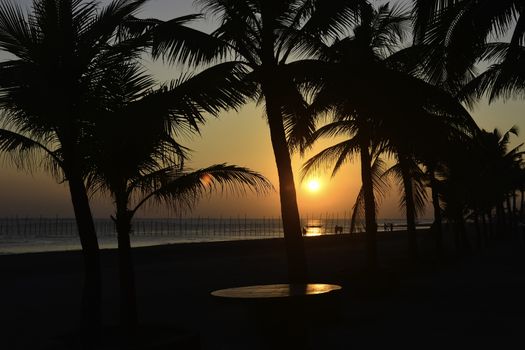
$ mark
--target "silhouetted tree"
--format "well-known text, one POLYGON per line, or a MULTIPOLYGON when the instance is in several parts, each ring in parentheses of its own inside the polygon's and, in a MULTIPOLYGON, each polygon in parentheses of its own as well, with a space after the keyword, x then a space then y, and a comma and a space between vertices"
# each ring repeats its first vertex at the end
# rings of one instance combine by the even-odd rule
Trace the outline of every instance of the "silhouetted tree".
MULTIPOLYGON (((295 282, 307 280, 307 268, 290 155, 290 151, 304 130, 313 130, 313 122, 297 111, 305 109, 305 103, 294 82, 294 77, 300 72, 304 75, 308 70, 308 61, 297 60, 315 52, 319 42, 333 37, 353 22, 360 0, 315 1, 297 0, 292 1, 266 0, 235 1, 229 0, 203 0, 197 2, 203 5, 204 10, 220 17, 220 27, 212 34, 223 43, 222 50, 217 50, 217 58, 233 57, 233 61, 247 70, 246 79, 254 83, 254 88, 251 95, 256 100, 264 101, 273 149, 278 172, 281 209, 290 280, 295 282)), ((159 46, 169 52, 173 47, 168 40, 159 41, 159 46)))
POLYGON ((409 257, 414 260, 418 257, 418 247, 416 229, 416 220, 423 210, 427 201, 427 195, 423 180, 423 172, 415 158, 411 153, 402 153, 402 151, 395 154, 396 163, 382 175, 386 177, 391 176, 397 179, 402 189, 402 195, 400 199, 400 205, 405 211, 405 215, 407 224, 408 244, 409 257))
MULTIPOLYGON (((85 260, 86 278, 83 307, 83 324, 92 326, 90 332, 85 334, 85 341, 97 339, 93 332, 100 322, 100 278, 97 240, 84 183, 92 145, 87 138, 91 134, 96 116, 109 109, 108 105, 121 91, 111 91, 107 77, 117 75, 123 63, 138 58, 146 48, 154 43, 154 39, 148 31, 136 32, 123 24, 136 22, 135 12, 148 0, 113 0, 101 9, 95 1, 71 0, 34 0, 32 14, 26 16, 18 5, 5 1, 0 4, 0 48, 15 57, 0 63, 0 105, 4 113, 1 145, 3 150, 10 152, 19 166, 34 166, 39 159, 30 156, 42 151, 48 161, 43 166, 59 179, 68 182, 85 260)), ((177 47, 170 52, 179 59, 184 60, 191 55, 200 53, 200 39, 210 36, 185 26, 199 15, 190 15, 170 20, 171 44, 177 47)), ((228 107, 243 100, 237 92, 230 93, 224 90, 224 96, 202 94, 201 99, 212 98, 216 101, 208 103, 216 109, 228 107)), ((186 85, 194 95, 202 88, 202 81, 186 85)), ((221 66, 215 70, 215 76, 224 67, 235 81, 233 67, 221 66)), ((188 115, 200 112, 196 106, 188 106, 189 110, 178 112, 188 115)), ((215 83, 222 87, 221 82, 213 80, 205 83, 215 83)))
MULTIPOLYGON (((452 91, 458 91, 465 82, 469 81, 476 76, 476 63, 492 49, 493 45, 486 46, 492 40, 501 38, 505 35, 511 34, 510 46, 516 48, 523 43, 524 33, 522 23, 523 2, 519 0, 500 1, 482 0, 413 0, 414 28, 414 39, 417 44, 424 44, 428 46, 425 62, 428 77, 436 84, 445 84, 452 91)), ((510 64, 519 69, 514 61, 516 52, 511 50, 506 53, 510 64)))
POLYGON ((385 139, 380 137, 376 131, 380 125, 379 116, 366 107, 372 97, 362 93, 358 89, 368 90, 368 86, 374 84, 366 75, 379 74, 377 69, 384 69, 380 62, 394 52, 403 40, 409 18, 399 7, 390 8, 387 3, 376 10, 369 5, 360 7, 358 23, 353 29, 353 35, 336 41, 331 46, 325 45, 319 58, 326 63, 318 67, 321 77, 315 84, 315 97, 310 108, 313 113, 333 113, 333 122, 321 128, 312 135, 309 140, 310 145, 320 137, 345 135, 351 138, 324 150, 306 162, 304 168, 305 173, 314 170, 324 163, 334 163, 333 176, 342 165, 358 152, 360 156, 362 188, 354 207, 354 213, 358 214, 362 202, 364 209, 367 250, 367 264, 370 269, 375 269, 377 261, 376 234, 377 230, 376 213, 376 199, 374 193, 374 181, 377 192, 382 190, 378 174, 382 164, 377 158, 382 150, 385 139))
MULTIPOLYGON (((499 236, 503 235, 507 230, 507 221, 504 214, 503 206, 511 192, 519 187, 514 181, 515 169, 522 168, 520 146, 508 150, 510 135, 517 132, 513 127, 503 135, 496 129, 492 132, 482 131, 474 136, 469 144, 463 149, 457 149, 455 154, 451 154, 445 165, 443 173, 442 198, 445 205, 445 214, 450 221, 454 223, 456 236, 456 244, 459 250, 467 249, 470 245, 466 235, 465 218, 471 218, 475 220, 481 219, 481 223, 489 224, 485 219, 496 212, 499 236)), ((485 235, 490 230, 485 227, 482 232, 478 231, 478 235, 485 235)), ((477 239, 481 244, 481 236, 477 239)))
POLYGON ((203 112, 215 114, 226 105, 233 109, 244 101, 238 85, 240 80, 224 81, 224 69, 236 67, 228 64, 215 66, 194 76, 187 76, 168 85, 155 89, 155 82, 135 65, 126 64, 117 72, 110 72, 102 78, 111 91, 119 91, 119 94, 108 95, 107 109, 101 112, 95 121, 92 134, 83 141, 90 144, 88 185, 94 190, 101 190, 110 194, 115 205, 114 220, 118 236, 121 306, 121 324, 127 334, 126 341, 131 341, 138 322, 135 293, 134 272, 131 253, 130 237, 133 215, 146 204, 163 204, 176 209, 191 209, 199 198, 218 189, 229 189, 241 193, 247 190, 266 192, 273 187, 262 175, 245 168, 222 164, 194 171, 184 170, 184 162, 188 151, 175 140, 174 136, 198 131, 198 125, 204 121, 203 112))
POLYGON ((100 272, 97 239, 84 183, 85 170, 83 149, 81 143, 90 119, 104 102, 106 91, 92 89, 102 73, 139 54, 137 42, 115 43, 114 38, 119 23, 128 16, 134 14, 145 1, 115 0, 100 9, 96 2, 76 0, 34 0, 31 14, 25 14, 20 6, 4 0, 0 5, 0 49, 13 56, 0 64, 0 107, 4 113, 2 118, 1 149, 13 154, 18 165, 27 168, 39 164, 40 158, 31 157, 41 151, 45 155, 43 167, 48 170, 60 181, 67 181, 69 188, 84 258, 85 281, 82 306, 84 341, 90 342, 98 337, 96 332, 100 322, 100 272))
POLYGON ((426 186, 430 188, 434 217, 434 221, 431 228, 435 237, 436 249, 438 256, 443 256, 444 252, 443 235, 443 218, 441 200, 440 201, 442 186, 442 182, 444 178, 443 170, 451 156, 468 148, 468 144, 472 142, 472 135, 465 133, 452 133, 448 130, 447 125, 443 125, 446 130, 438 131, 434 128, 439 128, 439 125, 434 125, 432 135, 438 135, 438 137, 431 137, 428 143, 420 144, 418 148, 423 156, 419 160, 424 167, 424 181, 426 186))
MULTIPOLYGON (((477 128, 467 111, 451 96, 442 90, 413 76, 417 70, 414 66, 412 54, 418 52, 413 48, 399 50, 407 29, 408 15, 399 7, 391 8, 387 3, 376 10, 371 7, 363 7, 360 13, 360 24, 353 30, 354 35, 336 42, 325 51, 324 58, 327 63, 319 68, 323 77, 316 85, 317 91, 313 105, 319 104, 349 119, 354 119, 352 127, 346 126, 347 130, 368 140, 360 150, 363 157, 372 139, 378 148, 397 159, 398 165, 389 172, 399 174, 404 190, 403 203, 407 210, 407 218, 411 256, 416 256, 415 216, 416 212, 415 200, 421 205, 425 193, 421 186, 414 192, 414 179, 420 170, 416 163, 425 156, 420 147, 428 143, 429 138, 425 131, 439 126, 438 131, 444 131, 431 138, 448 138, 447 133, 458 133, 477 128)), ((374 210, 371 174, 364 173, 362 178, 365 203, 368 196, 370 205, 365 205, 365 216, 368 227, 366 232, 369 236, 369 250, 373 255, 376 229, 374 210)), ((371 161, 362 159, 362 171, 370 167, 371 161)))
MULTIPOLYGON (((376 231, 377 233, 376 210, 377 194, 381 195, 385 186, 380 176, 384 171, 384 164, 378 157, 381 153, 373 139, 370 121, 356 113, 349 115, 339 108, 333 108, 335 121, 323 126, 313 133, 311 137, 311 143, 323 137, 350 137, 321 151, 305 162, 303 166, 303 178, 327 165, 333 166, 332 176, 336 175, 343 165, 350 161, 359 153, 360 158, 362 186, 353 208, 351 231, 352 233, 360 216, 364 213, 367 248, 367 264, 369 269, 376 269, 377 262, 376 231)), ((328 108, 334 107, 332 103, 328 108)))
POLYGON ((490 102, 498 98, 506 99, 518 96, 524 97, 525 76, 524 67, 524 20, 522 16, 524 4, 522 0, 497 1, 485 0, 413 0, 414 28, 414 41, 426 47, 422 56, 424 77, 434 84, 439 85, 456 94, 471 105, 478 101, 483 95, 487 96, 490 102), (479 63, 488 64, 488 68, 478 75, 479 63), (510 37, 508 42, 498 41, 510 37))

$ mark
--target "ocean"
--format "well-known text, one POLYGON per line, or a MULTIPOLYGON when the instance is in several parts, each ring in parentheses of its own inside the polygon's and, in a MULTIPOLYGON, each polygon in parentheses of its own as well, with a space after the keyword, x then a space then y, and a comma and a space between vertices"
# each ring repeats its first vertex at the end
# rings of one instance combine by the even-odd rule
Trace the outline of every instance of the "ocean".
MULTIPOLYGON (((158 219, 138 218, 133 221, 133 231, 131 237, 131 243, 133 247, 180 243, 197 242, 226 241, 236 240, 274 238, 283 236, 282 223, 280 218, 254 218, 240 217, 214 218, 197 217, 193 218, 174 218, 158 219)), ((14 254, 53 251, 80 250, 80 245, 75 220, 71 218, 29 218, 14 217, 10 218, 0 218, 0 254, 14 254)), ((304 236, 311 236, 344 233, 350 233, 350 219, 328 214, 322 217, 302 219, 303 232, 304 236)), ((112 219, 95 219, 95 224, 100 247, 104 249, 117 248, 117 242, 116 234, 112 219)), ((378 231, 402 230, 406 228, 406 221, 399 219, 379 219, 378 224, 378 231)), ((423 220, 418 223, 418 228, 425 228, 430 226, 432 220, 423 220)))

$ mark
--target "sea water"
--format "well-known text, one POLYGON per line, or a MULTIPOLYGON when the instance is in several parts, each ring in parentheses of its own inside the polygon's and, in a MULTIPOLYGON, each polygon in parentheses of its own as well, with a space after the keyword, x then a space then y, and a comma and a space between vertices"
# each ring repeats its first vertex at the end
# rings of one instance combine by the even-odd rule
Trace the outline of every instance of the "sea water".
MULTIPOLYGON (((249 218, 245 217, 213 218, 196 217, 198 218, 178 218, 156 219, 138 218, 133 221, 133 230, 131 236, 132 247, 179 243, 221 241, 252 239, 277 238, 283 236, 282 222, 280 218, 249 218)), ((80 250, 80 244, 75 220, 71 218, 28 218, 15 217, 11 218, 0 218, 0 254, 11 254, 53 251, 80 250)), ((301 222, 304 236, 312 236, 345 233, 350 233, 350 218, 326 215, 325 217, 311 218, 303 218, 301 222)), ((111 219, 94 219, 99 244, 102 249, 117 248, 117 241, 114 224, 111 219)), ((406 228, 405 220, 395 219, 383 219, 378 221, 378 231, 402 230, 406 228)), ((430 220, 419 221, 418 228, 430 226, 430 220)), ((358 225, 354 231, 358 234, 363 231, 362 225, 358 225)))

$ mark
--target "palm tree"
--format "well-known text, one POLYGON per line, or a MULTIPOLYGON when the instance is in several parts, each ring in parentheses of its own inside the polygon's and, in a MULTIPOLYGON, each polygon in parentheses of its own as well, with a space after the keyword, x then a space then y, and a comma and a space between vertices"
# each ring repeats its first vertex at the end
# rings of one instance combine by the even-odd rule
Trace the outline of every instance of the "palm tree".
MULTIPOLYGON (((91 134, 82 139, 90 149, 88 161, 89 169, 88 183, 94 191, 100 190, 110 194, 115 205, 114 220, 118 236, 121 304, 121 324, 129 337, 134 333, 138 322, 136 305, 134 276, 130 242, 132 219, 136 212, 146 204, 166 204, 176 209, 192 208, 196 201, 205 194, 217 189, 229 189, 241 193, 248 189, 257 192, 266 192, 273 187, 262 175, 245 168, 221 164, 190 172, 183 168, 188 151, 176 141, 173 137, 200 131, 198 125, 204 122, 203 112, 215 114, 226 105, 233 109, 244 102, 240 80, 224 81, 225 68, 236 68, 229 64, 215 66, 194 76, 186 76, 168 85, 155 89, 155 82, 134 64, 123 64, 119 72, 109 72, 103 79, 105 86, 120 93, 108 96, 107 109, 97 116, 91 134)), ((229 76, 235 76, 234 72, 229 72, 229 76)))
MULTIPOLYGON (((320 0, 295 0, 291 1, 265 0, 236 1, 230 0, 201 0, 204 9, 220 17, 220 26, 213 34, 222 45, 216 46, 217 58, 234 57, 232 61, 247 70, 246 79, 254 83, 254 88, 250 96, 257 100, 264 102, 279 179, 279 187, 285 244, 288 262, 289 279, 293 282, 303 282, 307 280, 307 268, 290 154, 294 144, 302 136, 303 132, 313 129, 313 122, 298 112, 304 110, 305 103, 294 82, 295 73, 300 72, 304 75, 310 65, 308 61, 300 61, 300 57, 308 57, 316 51, 318 42, 330 39, 353 22, 357 10, 364 1, 358 0, 339 0, 328 3, 320 0)), ((169 57, 172 46, 167 40, 158 40, 159 45, 169 57)))
POLYGON ((525 47, 521 45, 516 45, 505 43, 491 43, 486 45, 486 51, 480 59, 489 62, 490 66, 483 72, 465 84, 458 93, 458 97, 470 106, 472 106, 484 96, 488 97, 488 102, 491 103, 498 99, 506 100, 517 97, 522 98, 525 96, 525 72, 523 69, 525 62, 525 47))
POLYGON ((382 151, 375 143, 370 128, 370 120, 363 118, 358 114, 347 115, 341 110, 334 108, 334 116, 336 120, 323 126, 314 132, 310 140, 312 144, 317 140, 323 137, 336 137, 341 136, 349 138, 323 150, 305 162, 303 166, 303 178, 318 170, 324 165, 329 164, 333 166, 332 177, 336 175, 343 165, 352 160, 358 153, 360 157, 362 186, 359 192, 354 205, 350 232, 353 232, 363 212, 364 213, 367 248, 367 266, 371 271, 377 268, 377 255, 376 234, 377 230, 376 213, 376 206, 377 200, 383 197, 386 184, 381 177, 384 171, 384 163, 379 157, 382 151))
POLYGON ((431 201, 432 201, 434 221, 431 228, 434 235, 436 247, 436 251, 439 257, 443 257, 444 252, 443 235, 443 229, 442 225, 443 219, 441 201, 441 189, 444 177, 443 172, 443 168, 445 167, 450 155, 466 149, 471 140, 469 136, 464 134, 454 135, 445 130, 434 133, 438 135, 449 135, 447 137, 432 138, 432 142, 428 142, 426 145, 420 145, 423 151, 424 156, 420 161, 425 170, 423 180, 431 192, 431 201))
POLYGON ((472 138, 463 149, 456 149, 443 164, 442 171, 442 198, 445 205, 445 214, 455 227, 457 249, 461 250, 469 248, 470 244, 467 238, 465 224, 465 218, 472 218, 477 226, 478 241, 481 245, 482 237, 479 225, 480 217, 483 224, 484 237, 487 232, 487 216, 490 222, 492 214, 495 210, 499 234, 503 235, 507 230, 507 224, 513 222, 505 218, 504 211, 504 204, 515 189, 519 187, 515 181, 516 169, 522 168, 522 154, 519 150, 521 144, 509 150, 509 143, 510 135, 518 132, 514 127, 507 132, 502 134, 497 128, 492 133, 482 130, 472 138))
MULTIPOLYGON (((97 239, 84 183, 84 179, 88 171, 86 158, 90 150, 83 142, 93 124, 93 117, 107 108, 111 95, 119 93, 109 90, 108 81, 103 79, 112 71, 115 76, 123 63, 138 58, 152 41, 149 35, 129 36, 123 35, 123 23, 132 20, 136 11, 148 0, 113 0, 100 10, 97 2, 78 0, 34 0, 32 11, 27 17, 18 5, 4 0, 0 5, 0 49, 15 57, 0 63, 0 107, 4 113, 2 117, 1 149, 10 153, 17 165, 24 167, 41 166, 52 173, 59 181, 68 183, 85 261, 85 283, 83 297, 83 325, 92 327, 85 335, 87 341, 95 340, 94 331, 100 321, 100 277, 97 239), (45 155, 44 163, 39 164, 40 154, 45 155)), ((197 45, 187 45, 193 38, 205 35, 184 25, 196 16, 188 16, 172 21, 170 30, 178 34, 171 44, 178 45, 173 54, 182 59, 199 50, 197 45)), ((240 101, 236 94, 225 92, 226 102, 222 99, 215 107, 222 108, 240 101)), ((191 91, 199 91, 200 87, 195 83, 191 91)), ((226 67, 227 71, 235 76, 234 71, 226 67)), ((205 94, 202 99, 211 97, 205 94)), ((190 114, 196 111, 188 110, 190 114)))
MULTIPOLYGON (((522 144, 509 149, 510 139, 510 135, 518 135, 517 127, 513 127, 503 134, 497 128, 492 132, 483 131, 474 141, 476 149, 481 166, 478 171, 480 175, 479 180, 484 182, 492 184, 489 196, 492 207, 496 207, 500 225, 500 232, 505 232, 507 228, 515 230, 515 219, 510 200, 518 186, 516 181, 519 171, 522 167, 522 160, 523 152, 520 151, 522 144), (507 212, 506 219, 503 209, 505 203, 507 206, 507 212)), ((470 196, 469 209, 474 211, 481 201, 484 205, 486 199, 480 198, 475 193, 470 196)))
MULTIPOLYGON (((377 8, 363 7, 360 13, 360 24, 353 29, 354 35, 335 42, 332 46, 325 48, 323 58, 333 64, 317 94, 312 107, 316 113, 324 111, 334 112, 336 121, 321 128, 313 136, 311 142, 321 136, 334 136, 342 133, 354 137, 323 151, 309 160, 305 165, 305 170, 315 169, 320 163, 337 159, 334 172, 339 168, 348 157, 358 152, 360 155, 362 188, 358 197, 362 197, 364 204, 365 226, 367 237, 367 256, 369 268, 374 269, 376 265, 376 234, 377 230, 376 215, 376 199, 374 195, 374 177, 377 184, 376 190, 382 188, 377 179, 380 174, 373 175, 373 158, 386 150, 384 146, 387 138, 377 132, 383 123, 379 116, 386 114, 375 112, 370 106, 372 96, 367 94, 372 93, 367 87, 373 84, 373 79, 384 73, 387 66, 384 62, 401 44, 405 36, 406 27, 409 17, 400 7, 390 8, 388 3, 377 8)), ((354 213, 361 207, 354 205, 354 213)))
POLYGON ((376 228, 373 199, 372 175, 365 169, 370 169, 371 161, 365 158, 372 141, 382 151, 395 156, 399 165, 387 173, 398 171, 404 190, 403 203, 406 207, 410 250, 411 255, 415 257, 417 249, 415 231, 416 200, 420 202, 425 198, 421 189, 414 193, 413 176, 420 170, 415 161, 424 157, 422 150, 428 142, 428 136, 424 130, 443 130, 436 137, 450 138, 446 135, 459 133, 469 129, 475 129, 475 125, 466 111, 456 100, 442 90, 412 76, 417 70, 412 67, 411 54, 417 52, 414 47, 398 51, 404 37, 409 16, 402 8, 386 4, 376 9, 363 7, 360 24, 354 29, 354 36, 342 39, 326 50, 325 56, 329 63, 324 68, 324 78, 317 87, 318 92, 314 103, 336 112, 337 115, 344 115, 355 120, 353 126, 347 129, 369 140, 359 150, 362 156, 363 190, 365 201, 365 214, 369 239, 369 253, 373 254, 376 228))
POLYGON ((424 44, 427 48, 424 58, 425 76, 434 84, 439 84, 456 93, 462 89, 463 85, 477 76, 477 62, 487 59, 493 66, 479 76, 469 91, 479 97, 487 92, 491 100, 499 96, 508 97, 516 92, 523 95, 523 42, 525 33, 523 24, 525 19, 521 17, 524 4, 522 0, 497 1, 485 0, 413 0, 414 28, 414 41, 418 44, 424 44), (491 43, 494 39, 498 40, 510 34, 510 41, 506 43, 491 43))
POLYGON ((110 193, 115 204, 115 214, 112 218, 117 231, 118 241, 121 311, 121 324, 129 342, 137 329, 138 321, 135 288, 135 278, 131 252, 130 235, 132 231, 132 220, 136 212, 146 204, 165 204, 179 210, 191 209, 198 199, 207 194, 217 190, 225 190, 243 193, 248 189, 258 193, 267 191, 272 188, 271 184, 261 175, 246 168, 231 165, 219 164, 190 172, 180 168, 179 164, 170 165, 154 164, 157 160, 140 161, 144 164, 137 164, 137 171, 126 179, 124 175, 111 175, 112 169, 109 169, 110 174, 99 174, 103 177, 101 188, 110 193))
POLYGON ((403 194, 400 201, 400 206, 405 209, 405 215, 407 224, 408 246, 409 257, 414 260, 418 255, 418 247, 416 231, 416 220, 423 210, 427 201, 427 195, 425 185, 423 181, 424 174, 414 154, 410 153, 405 153, 402 149, 396 151, 395 155, 396 163, 382 175, 386 178, 391 177, 396 179, 402 189, 403 194))
MULTIPOLYGON (((336 107, 333 101, 329 103, 322 101, 324 106, 334 112, 334 121, 322 127, 313 133, 310 140, 311 144, 322 137, 334 137, 343 136, 349 138, 325 149, 308 160, 303 167, 303 177, 319 169, 322 165, 329 164, 333 165, 332 177, 336 174, 344 164, 353 158, 356 154, 360 154, 362 188, 354 206, 354 213, 358 213, 364 203, 364 208, 367 249, 367 267, 372 270, 376 268, 377 261, 376 234, 377 230, 376 215, 376 197, 374 193, 374 186, 379 192, 382 187, 378 181, 381 168, 377 160, 380 153, 374 139, 371 120, 363 118, 361 114, 355 113, 348 115, 344 105, 336 107)), ((325 89, 323 96, 333 97, 338 96, 325 89)), ((316 109, 317 103, 321 103, 321 94, 312 106, 316 109)))
POLYGON ((25 15, 20 6, 7 1, 0 3, 0 49, 15 57, 0 63, 0 108, 4 111, 1 138, 2 150, 15 153, 19 165, 29 165, 38 161, 34 158, 28 157, 42 151, 46 154, 44 169, 48 170, 58 179, 68 183, 84 257, 85 281, 83 300, 83 328, 92 327, 86 334, 87 341, 96 337, 93 332, 100 322, 100 277, 97 239, 83 179, 85 172, 80 142, 89 118, 103 102, 104 91, 92 90, 101 73, 140 53, 131 42, 115 44, 113 39, 119 22, 136 12, 146 0, 115 0, 99 10, 95 2, 84 2, 80 0, 34 0, 31 14, 25 15))

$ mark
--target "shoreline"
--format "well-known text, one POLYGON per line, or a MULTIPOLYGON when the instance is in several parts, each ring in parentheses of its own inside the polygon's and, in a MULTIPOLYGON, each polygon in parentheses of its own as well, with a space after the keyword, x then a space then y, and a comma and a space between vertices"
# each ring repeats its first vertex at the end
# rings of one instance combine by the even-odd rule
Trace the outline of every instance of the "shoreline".
MULTIPOLYGON (((80 242, 78 236, 28 236, 4 235, 0 240, 0 256, 9 255, 70 251, 81 251, 80 242)), ((219 242, 230 242, 273 239, 283 237, 268 235, 252 235, 240 236, 235 234, 228 236, 209 234, 200 234, 192 237, 187 235, 180 236, 174 235, 132 235, 131 240, 132 248, 139 248, 153 246, 181 244, 197 244, 219 242)), ((116 236, 101 236, 99 239, 100 250, 117 249, 117 240, 116 236)), ((321 236, 331 236, 342 235, 357 238, 365 236, 365 232, 357 232, 355 233, 333 233, 309 234, 302 237, 306 239, 321 236)), ((378 231, 379 235, 403 234, 406 230, 398 229, 394 231, 378 231)), ((423 226, 416 231, 420 233, 428 230, 427 226, 423 226)))

